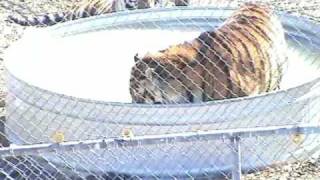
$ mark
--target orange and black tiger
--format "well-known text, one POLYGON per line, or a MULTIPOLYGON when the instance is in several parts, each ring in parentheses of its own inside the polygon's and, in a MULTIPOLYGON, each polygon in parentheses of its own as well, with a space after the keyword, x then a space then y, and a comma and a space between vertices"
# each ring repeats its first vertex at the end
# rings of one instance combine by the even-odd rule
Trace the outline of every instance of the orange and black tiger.
POLYGON ((154 0, 84 0, 75 4, 74 7, 67 11, 66 12, 52 13, 45 14, 33 16, 14 16, 12 15, 8 16, 8 21, 13 22, 20 25, 27 26, 47 26, 56 24, 60 22, 64 22, 92 16, 110 13, 121 11, 139 9, 149 8, 154 6, 154 0))
POLYGON ((260 4, 246 3, 237 10, 220 26, 214 30, 201 33, 198 37, 191 41, 172 46, 168 48, 155 53, 148 53, 142 57, 135 56, 135 64, 131 71, 130 86, 130 92, 134 103, 180 103, 201 102, 253 95, 278 89, 283 72, 283 68, 287 61, 285 34, 284 30, 278 17, 270 7, 260 4))

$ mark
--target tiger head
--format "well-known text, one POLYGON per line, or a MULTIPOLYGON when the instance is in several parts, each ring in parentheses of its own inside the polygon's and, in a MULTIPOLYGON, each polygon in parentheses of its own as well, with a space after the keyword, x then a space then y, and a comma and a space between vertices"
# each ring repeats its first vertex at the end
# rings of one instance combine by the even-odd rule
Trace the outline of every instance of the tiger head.
POLYGON ((184 74, 184 69, 186 64, 181 61, 176 61, 177 57, 171 57, 166 54, 159 52, 153 54, 147 53, 144 57, 140 58, 136 54, 135 58, 135 64, 132 69, 131 73, 130 84, 130 92, 134 103, 160 104, 175 103, 184 103, 189 102, 187 98, 187 87, 183 84, 184 74))

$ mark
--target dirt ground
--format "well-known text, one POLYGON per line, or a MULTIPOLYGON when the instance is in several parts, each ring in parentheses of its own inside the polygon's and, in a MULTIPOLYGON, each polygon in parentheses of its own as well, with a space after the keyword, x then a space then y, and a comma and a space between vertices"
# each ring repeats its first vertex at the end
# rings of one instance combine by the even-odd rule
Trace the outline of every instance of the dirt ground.
MULTIPOLYGON (((25 9, 30 8, 34 14, 45 12, 52 12, 59 11, 70 8, 72 1, 62 0, 11 0, 12 4, 5 1, 7 0, 2 0, 0 3, 0 72, 2 73, 4 68, 3 65, 3 54, 7 47, 22 36, 25 29, 26 28, 6 22, 6 18, 9 14, 16 13, 20 13, 24 11, 30 14, 31 12, 25 9)), ((276 167, 268 168, 264 170, 244 175, 244 179, 252 180, 271 179, 277 180, 292 179, 299 179, 303 180, 320 179, 320 158, 316 157, 311 157, 307 161, 292 163, 276 167)), ((302 3, 299 1, 292 1, 287 5, 281 5, 285 9, 291 9, 291 11, 296 11, 304 15, 312 16, 312 18, 320 20, 320 11, 315 11, 315 6, 320 4, 320 1, 317 0, 313 1, 306 1, 302 3)), ((17 178, 16 167, 17 169, 19 158, 13 158, 14 160, 6 159, 0 160, 0 170, 6 173, 0 173, 0 179, 6 177, 17 178)), ((5 88, 3 78, 1 75, 0 82, 0 115, 2 119, 5 114, 4 104, 5 88)), ((40 179, 45 179, 52 176, 40 176, 38 173, 40 179)), ((29 176, 29 179, 37 178, 37 173, 32 176, 29 176)), ((63 179, 61 174, 58 173, 57 179, 63 179)), ((32 160, 28 159, 27 164, 32 160)))

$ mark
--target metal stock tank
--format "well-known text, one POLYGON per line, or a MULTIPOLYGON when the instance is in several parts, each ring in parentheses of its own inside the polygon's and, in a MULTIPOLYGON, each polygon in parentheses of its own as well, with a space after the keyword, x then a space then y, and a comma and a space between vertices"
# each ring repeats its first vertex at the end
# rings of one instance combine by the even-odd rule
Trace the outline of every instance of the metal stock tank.
MULTIPOLYGON (((234 10, 230 9, 200 8, 187 8, 181 9, 151 10, 119 13, 112 15, 106 15, 74 21, 44 29, 27 32, 23 38, 8 49, 5 61, 8 76, 7 83, 8 91, 6 133, 12 143, 18 145, 57 142, 57 135, 61 135, 63 141, 77 141, 119 137, 127 128, 136 136, 148 136, 165 134, 215 130, 219 131, 243 128, 256 128, 319 123, 319 102, 320 28, 317 24, 304 18, 286 14, 279 14, 286 31, 290 54, 289 66, 285 73, 281 90, 253 97, 247 97, 197 104, 169 105, 139 105, 130 103, 129 85, 130 69, 134 62, 133 58, 136 53, 142 54, 146 52, 164 48, 171 44, 194 38, 202 31, 217 27, 234 10)), ((134 147, 119 147, 113 146, 102 149, 42 153, 38 155, 61 168, 71 168, 80 173, 91 173, 114 172, 143 176, 162 177, 196 175, 224 172, 230 170, 232 163, 230 141, 221 138, 209 141, 196 141, 172 142, 147 145, 143 143, 134 147)), ((306 135, 299 139, 290 136, 273 134, 269 136, 259 137, 247 137, 242 139, 242 169, 249 170, 295 159, 302 159, 318 150, 318 142, 314 140, 315 135, 306 135)))

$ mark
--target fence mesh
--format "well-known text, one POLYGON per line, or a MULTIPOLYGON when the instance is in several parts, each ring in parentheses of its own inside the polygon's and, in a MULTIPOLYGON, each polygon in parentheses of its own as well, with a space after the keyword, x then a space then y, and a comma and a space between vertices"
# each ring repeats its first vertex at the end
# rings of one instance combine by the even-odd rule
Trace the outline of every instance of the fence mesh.
POLYGON ((319 115, 320 24, 320 0, 298 1, 265 0, 261 1, 229 0, 121 0, 25 1, 3 0, 0 4, 0 56, 1 62, 0 107, 1 118, 0 137, 0 179, 241 179, 319 179, 319 115))

